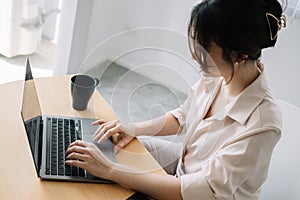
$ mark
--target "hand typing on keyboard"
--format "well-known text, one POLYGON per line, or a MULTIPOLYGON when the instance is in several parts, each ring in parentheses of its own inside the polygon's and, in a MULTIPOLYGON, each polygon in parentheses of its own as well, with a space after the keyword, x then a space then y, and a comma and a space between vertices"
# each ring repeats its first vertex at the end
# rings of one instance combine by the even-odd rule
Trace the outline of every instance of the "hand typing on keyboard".
POLYGON ((70 119, 66 119, 51 117, 53 118, 48 118, 46 123, 48 140, 47 139, 46 168, 46 175, 72 176, 79 177, 84 177, 87 175, 83 169, 76 167, 70 167, 69 165, 65 165, 65 156, 66 158, 65 152, 71 143, 77 140, 81 140, 82 137, 76 129, 76 125, 74 120, 70 119))
POLYGON ((119 134, 116 142, 114 148, 115 153, 116 153, 130 142, 134 138, 134 134, 135 130, 134 126, 129 124, 126 124, 120 121, 106 121, 101 119, 91 123, 94 125, 100 125, 96 132, 95 132, 93 136, 93 140, 98 142, 99 143, 103 142, 104 141, 115 134, 119 134))
POLYGON ((115 164, 107 158, 105 156, 94 144, 88 142, 80 141, 82 140, 78 140, 72 143, 71 143, 69 147, 66 152, 66 160, 65 162, 67 165, 79 167, 86 170, 91 174, 98 177, 104 178, 109 180, 109 172, 110 168, 115 164))

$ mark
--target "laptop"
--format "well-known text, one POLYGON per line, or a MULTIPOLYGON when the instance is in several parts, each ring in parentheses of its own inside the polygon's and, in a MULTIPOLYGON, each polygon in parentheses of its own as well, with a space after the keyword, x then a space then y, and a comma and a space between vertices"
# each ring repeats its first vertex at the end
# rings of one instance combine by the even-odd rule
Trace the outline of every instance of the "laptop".
POLYGON ((42 179, 49 180, 72 181, 108 183, 112 183, 112 181, 98 178, 88 173, 86 170, 76 167, 65 165, 65 152, 70 144, 71 143, 76 140, 81 140, 95 143, 96 145, 110 160, 115 161, 112 142, 109 139, 100 144, 97 143, 92 140, 92 136, 98 127, 90 124, 97 119, 80 118, 64 116, 58 116, 42 115, 37 93, 28 57, 26 63, 26 71, 23 92, 22 96, 21 113, 25 128, 37 174, 42 179))

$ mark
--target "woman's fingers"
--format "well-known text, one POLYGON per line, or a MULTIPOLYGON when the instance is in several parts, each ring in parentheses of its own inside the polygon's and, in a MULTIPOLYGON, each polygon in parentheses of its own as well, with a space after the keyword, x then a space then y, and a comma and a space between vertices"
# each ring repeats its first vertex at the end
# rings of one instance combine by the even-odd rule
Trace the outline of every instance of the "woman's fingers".
POLYGON ((103 122, 95 132, 93 136, 94 141, 95 140, 98 140, 102 135, 103 134, 104 134, 107 129, 112 126, 114 122, 104 122, 104 124, 103 122))
POLYGON ((87 159, 88 156, 86 155, 88 154, 84 154, 73 152, 69 154, 68 154, 66 158, 68 160, 79 160, 83 162, 87 159))
POLYGON ((114 147, 114 152, 115 154, 119 152, 122 148, 128 144, 126 141, 122 140, 120 140, 114 147))
POLYGON ((84 162, 83 162, 79 160, 67 160, 66 159, 65 164, 72 166, 81 167, 79 168, 85 169, 85 167, 84 162))
POLYGON ((107 139, 111 136, 118 132, 119 131, 118 127, 115 126, 113 127, 101 135, 101 137, 97 138, 95 138, 95 141, 97 141, 97 139, 98 139, 98 143, 101 143, 107 139))
POLYGON ((88 153, 86 149, 86 145, 85 142, 78 140, 72 143, 71 143, 66 152, 66 159, 65 163, 69 165, 76 166, 83 168, 84 163, 88 158, 88 153))
POLYGON ((86 146, 84 141, 78 140, 76 140, 76 141, 70 144, 68 148, 75 146, 85 147, 86 146))
POLYGON ((66 155, 68 155, 72 153, 73 152, 79 153, 82 154, 86 153, 86 148, 81 146, 74 145, 72 146, 70 145, 66 152, 66 155))
POLYGON ((132 141, 134 137, 127 135, 120 135, 119 137, 119 141, 118 141, 116 145, 115 143, 114 149, 114 153, 118 153, 120 150, 121 149, 127 145, 128 143, 132 141))
POLYGON ((99 133, 106 124, 108 123, 110 123, 104 120, 100 119, 101 120, 98 120, 92 123, 92 125, 100 125, 98 129, 97 129, 93 135, 93 138, 99 134, 99 133))
POLYGON ((65 164, 73 166, 76 166, 86 170, 90 173, 94 175, 99 177, 106 178, 107 176, 107 172, 113 164, 112 162, 108 160, 105 156, 98 148, 95 144, 87 142, 79 141, 75 141, 75 142, 71 144, 66 152, 67 157, 66 158, 65 164))
MULTIPOLYGON (((107 135, 107 132, 111 133, 113 131, 117 131, 112 133, 113 134, 119 131, 116 130, 118 129, 114 129, 117 127, 117 121, 113 121, 113 122, 106 123, 101 125, 98 129, 93 136, 93 140, 95 141, 99 141, 104 135, 107 135)), ((103 141, 105 140, 100 140, 103 141)), ((107 136, 106 138, 108 138, 107 136)))
POLYGON ((98 120, 97 120, 91 123, 93 125, 100 125, 107 122, 106 120, 100 119, 98 120))

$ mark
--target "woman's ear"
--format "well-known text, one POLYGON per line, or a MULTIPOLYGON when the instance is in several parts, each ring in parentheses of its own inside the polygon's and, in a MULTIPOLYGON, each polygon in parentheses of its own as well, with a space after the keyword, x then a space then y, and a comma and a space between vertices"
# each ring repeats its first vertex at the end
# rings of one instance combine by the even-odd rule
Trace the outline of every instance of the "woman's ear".
POLYGON ((246 54, 241 53, 237 52, 233 52, 232 58, 233 57, 234 64, 236 64, 236 65, 244 63, 248 58, 248 55, 246 54))

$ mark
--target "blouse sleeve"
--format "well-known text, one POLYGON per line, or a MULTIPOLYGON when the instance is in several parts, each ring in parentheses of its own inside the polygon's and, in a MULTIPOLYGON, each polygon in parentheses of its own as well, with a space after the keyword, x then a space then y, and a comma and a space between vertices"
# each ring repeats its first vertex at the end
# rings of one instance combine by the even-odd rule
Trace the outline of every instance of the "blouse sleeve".
POLYGON ((183 199, 231 199, 233 194, 238 187, 247 180, 251 183, 253 181, 260 186, 266 178, 266 174, 273 149, 280 137, 280 130, 266 130, 256 134, 240 140, 228 145, 216 153, 208 163, 201 168, 201 170, 195 173, 186 174, 181 176, 181 192, 183 199), (256 179, 250 175, 254 172, 262 174, 263 178, 256 179), (256 183, 260 181, 262 183, 256 183))

